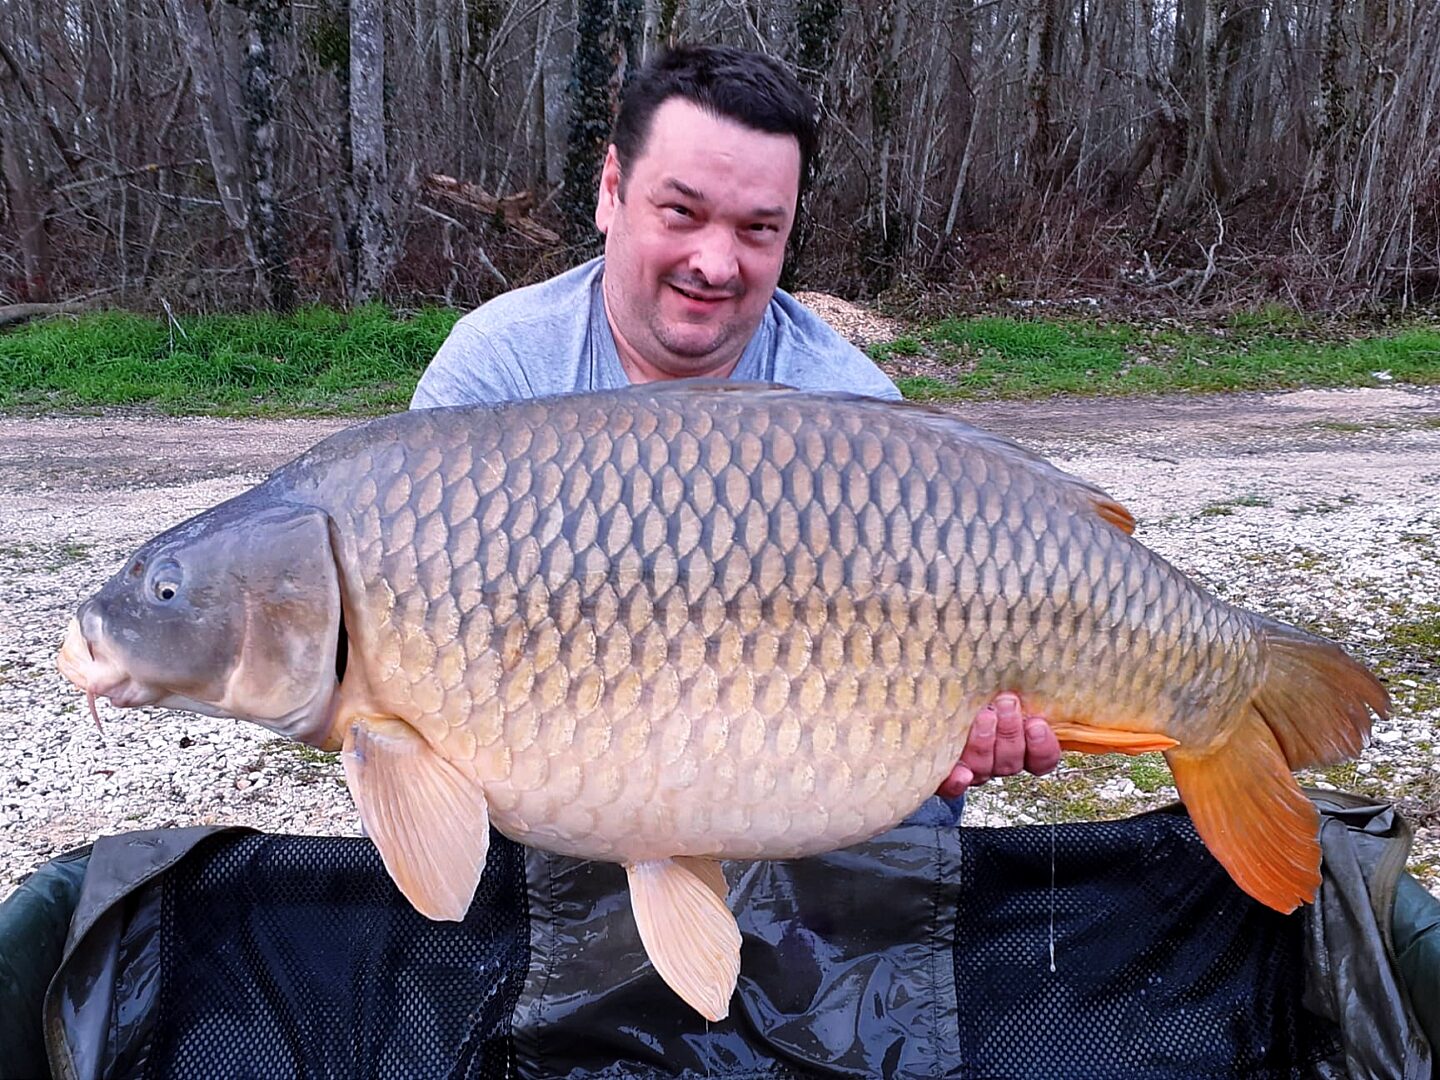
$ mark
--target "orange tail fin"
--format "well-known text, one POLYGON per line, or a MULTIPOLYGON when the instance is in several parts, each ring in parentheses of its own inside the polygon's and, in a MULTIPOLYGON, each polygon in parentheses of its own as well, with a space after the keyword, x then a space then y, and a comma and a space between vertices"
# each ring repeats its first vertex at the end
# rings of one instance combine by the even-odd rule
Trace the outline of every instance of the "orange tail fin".
POLYGON ((1381 718, 1389 717, 1391 708, 1389 695, 1376 676, 1332 642, 1275 621, 1256 617, 1266 672, 1250 704, 1271 731, 1291 769, 1334 763, 1354 757, 1363 749, 1371 728, 1371 711, 1381 718))
POLYGON ((1313 900, 1320 881, 1319 819, 1315 808, 1296 783, 1291 769, 1343 760, 1360 752, 1370 728, 1370 710, 1383 718, 1389 714, 1389 697, 1375 676, 1332 643, 1267 619, 1257 627, 1264 659, 1262 682, 1234 720, 1225 739, 1198 749, 1179 748, 1165 752, 1178 789, 1202 839, 1240 887, 1262 903, 1284 913, 1313 900))

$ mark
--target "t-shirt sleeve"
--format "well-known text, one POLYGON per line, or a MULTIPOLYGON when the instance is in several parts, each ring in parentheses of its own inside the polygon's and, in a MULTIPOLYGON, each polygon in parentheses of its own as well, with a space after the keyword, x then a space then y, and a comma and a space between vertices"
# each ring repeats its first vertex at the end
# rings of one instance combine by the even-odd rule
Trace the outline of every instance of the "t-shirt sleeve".
POLYGON ((467 319, 458 321, 418 381, 410 403, 411 409, 486 403, 515 400, 531 396, 510 350, 497 346, 492 338, 467 319))
POLYGON ((897 401, 903 396, 895 384, 867 355, 839 334, 814 312, 783 291, 777 291, 772 307, 777 338, 774 378, 778 382, 808 391, 839 391, 897 401))
POLYGON ((867 355, 852 346, 852 354, 836 364, 834 376, 836 388, 872 397, 889 400, 901 400, 903 395, 896 385, 867 355))

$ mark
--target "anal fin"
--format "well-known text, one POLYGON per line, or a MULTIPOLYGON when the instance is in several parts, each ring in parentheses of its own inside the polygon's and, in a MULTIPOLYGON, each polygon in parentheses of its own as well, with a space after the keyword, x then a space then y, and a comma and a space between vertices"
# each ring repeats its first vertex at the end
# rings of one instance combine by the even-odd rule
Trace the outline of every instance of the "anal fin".
POLYGON ((1233 736, 1224 743, 1201 752, 1174 750, 1166 755, 1180 795, 1204 843, 1241 889, 1262 903, 1280 912, 1291 912, 1301 903, 1313 901, 1321 880, 1318 811, 1300 789, 1274 736, 1255 713, 1246 709, 1233 736))
POLYGON ((1096 754, 1115 753, 1134 755, 1150 752, 1167 750, 1178 745, 1177 740, 1156 732, 1141 732, 1098 727, 1074 723, 1056 723, 1051 725, 1059 741, 1062 750, 1096 754))
POLYGON ((650 960, 666 983, 688 1004, 710 1021, 726 1018, 739 974, 741 937, 736 920, 724 902, 723 879, 718 862, 698 859, 657 859, 626 865, 631 901, 640 936, 650 960))
POLYGON ((372 838, 394 883, 417 910, 433 920, 463 921, 484 869, 489 839, 488 809, 482 788, 439 755, 412 727, 397 719, 368 717, 355 720, 346 728, 342 756, 347 783, 367 833, 372 838))

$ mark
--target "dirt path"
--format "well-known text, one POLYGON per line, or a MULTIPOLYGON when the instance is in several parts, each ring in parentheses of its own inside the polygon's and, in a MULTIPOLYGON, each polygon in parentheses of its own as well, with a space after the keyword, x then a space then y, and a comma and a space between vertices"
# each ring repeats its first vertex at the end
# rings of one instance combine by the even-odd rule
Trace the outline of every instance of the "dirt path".
MULTIPOLYGON (((1311 775, 1309 780, 1396 799, 1418 827, 1412 870, 1440 896, 1440 751, 1433 733, 1440 700, 1440 393, 1409 388, 1170 399, 983 404, 957 410, 977 424, 1010 434, 1119 497, 1140 519, 1140 539, 1234 602, 1328 632, 1385 673, 1398 704, 1395 720, 1381 724, 1362 761, 1311 775)), ((104 735, 92 727, 78 694, 55 673, 53 657, 70 612, 140 541, 239 490, 342 424, 335 421, 237 421, 102 417, 36 420, 0 418, 0 563, 8 586, 0 597, 0 896, 6 895, 23 872, 60 851, 108 831, 222 820, 298 832, 354 831, 354 817, 334 762, 245 725, 178 714, 108 710, 104 735)), ((975 797, 967 821, 994 823, 1124 815, 1175 797, 1153 765, 1089 760, 1067 763, 1053 779, 1022 778, 988 786, 975 797)))

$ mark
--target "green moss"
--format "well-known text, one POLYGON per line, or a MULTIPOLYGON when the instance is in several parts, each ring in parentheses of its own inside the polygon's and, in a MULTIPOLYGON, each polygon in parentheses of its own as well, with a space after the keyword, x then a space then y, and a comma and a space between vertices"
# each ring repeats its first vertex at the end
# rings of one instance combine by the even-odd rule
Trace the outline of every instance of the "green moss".
POLYGON ((321 750, 307 744, 286 740, 269 745, 274 749, 293 757, 308 765, 328 767, 335 765, 340 761, 338 752, 321 750))
POLYGON ((1252 494, 1248 494, 1236 498, 1209 503, 1199 511, 1199 516, 1203 517, 1232 515, 1238 507, 1268 507, 1273 504, 1268 497, 1252 494))
POLYGON ((1148 753, 1135 757, 1129 764, 1129 778, 1143 792, 1150 794, 1164 788, 1173 786, 1173 779, 1169 769, 1162 755, 1158 753, 1148 753))
POLYGON ((1349 507, 1357 501, 1357 497, 1352 494, 1345 494, 1340 496, 1335 500, 1322 500, 1312 503, 1305 503, 1288 509, 1293 516, 1320 515, 1338 512, 1349 507))

